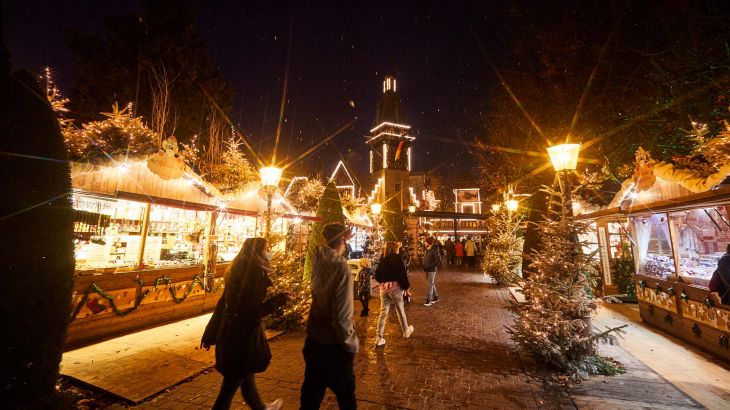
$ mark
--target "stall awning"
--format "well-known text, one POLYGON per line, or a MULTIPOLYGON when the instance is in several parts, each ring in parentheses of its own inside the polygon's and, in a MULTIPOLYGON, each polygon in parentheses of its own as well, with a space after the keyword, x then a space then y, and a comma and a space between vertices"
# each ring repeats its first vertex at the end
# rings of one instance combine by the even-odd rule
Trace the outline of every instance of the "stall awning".
POLYGON ((699 207, 697 206, 709 207, 727 205, 730 201, 730 186, 723 186, 717 189, 698 193, 672 199, 643 204, 623 210, 618 207, 614 207, 578 216, 577 219, 596 219, 609 217, 628 216, 632 214, 667 212, 684 210, 699 207))

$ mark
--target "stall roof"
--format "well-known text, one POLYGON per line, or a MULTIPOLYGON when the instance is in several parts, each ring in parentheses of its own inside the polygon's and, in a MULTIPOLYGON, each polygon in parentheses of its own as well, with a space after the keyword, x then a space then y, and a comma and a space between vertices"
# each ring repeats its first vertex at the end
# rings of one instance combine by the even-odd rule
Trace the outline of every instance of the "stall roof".
MULTIPOLYGON (((93 162, 80 163, 76 162, 72 163, 72 185, 75 191, 100 196, 132 200, 185 208, 208 210, 225 208, 232 213, 252 216, 256 216, 267 209, 265 195, 261 193, 259 183, 253 181, 242 190, 224 195, 214 186, 206 181, 186 165, 180 163, 173 177, 164 178, 151 170, 147 161, 153 157, 142 156, 133 158, 109 158, 93 162)), ((296 209, 277 192, 272 203, 272 211, 278 215, 287 218, 318 219, 299 214, 296 209)))
POLYGON ((580 215, 579 219, 591 219, 636 213, 653 212, 660 212, 690 208, 699 205, 714 206, 727 203, 730 196, 730 186, 722 184, 730 175, 730 161, 727 162, 714 173, 708 176, 704 176, 690 169, 680 169, 671 164, 664 162, 656 162, 651 159, 647 152, 639 147, 634 173, 632 177, 623 182, 622 186, 606 209, 580 215))

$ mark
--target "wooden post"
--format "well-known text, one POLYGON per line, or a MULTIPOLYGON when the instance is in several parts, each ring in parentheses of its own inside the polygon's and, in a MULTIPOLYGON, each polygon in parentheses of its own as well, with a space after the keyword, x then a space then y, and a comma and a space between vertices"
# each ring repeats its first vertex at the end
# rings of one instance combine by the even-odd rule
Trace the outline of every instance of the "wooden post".
POLYGON ((137 261, 137 269, 140 270, 144 268, 144 251, 149 228, 149 220, 150 216, 151 204, 146 202, 142 221, 142 225, 140 235, 140 244, 137 261))

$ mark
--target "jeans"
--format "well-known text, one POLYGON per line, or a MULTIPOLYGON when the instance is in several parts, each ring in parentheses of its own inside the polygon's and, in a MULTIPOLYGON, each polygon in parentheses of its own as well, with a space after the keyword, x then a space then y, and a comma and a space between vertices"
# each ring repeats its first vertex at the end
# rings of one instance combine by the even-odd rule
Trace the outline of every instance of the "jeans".
POLYGON ((340 409, 352 410, 356 409, 355 386, 355 378, 353 365, 354 353, 347 352, 341 345, 323 345, 307 337, 305 341, 303 352, 305 367, 304 381, 301 388, 300 409, 305 410, 312 410, 319 409, 327 388, 331 389, 335 395, 340 409))
POLYGON ((425 272, 426 278, 428 285, 428 290, 426 298, 426 303, 433 301, 434 299, 438 299, 438 292, 435 285, 435 281, 436 271, 430 272, 425 272))
POLYGON ((377 336, 381 338, 384 336, 385 325, 389 312, 391 303, 395 303, 397 314, 402 332, 406 331, 408 327, 407 317, 406 316, 404 307, 403 292, 399 287, 386 293, 382 291, 380 296, 381 300, 381 306, 378 319, 377 332, 377 336))
POLYGON ((252 409, 259 410, 263 410, 265 406, 260 397, 256 387, 254 373, 243 375, 243 378, 234 378, 224 377, 219 394, 212 408, 214 410, 229 409, 236 390, 240 387, 242 395, 245 401, 252 409))

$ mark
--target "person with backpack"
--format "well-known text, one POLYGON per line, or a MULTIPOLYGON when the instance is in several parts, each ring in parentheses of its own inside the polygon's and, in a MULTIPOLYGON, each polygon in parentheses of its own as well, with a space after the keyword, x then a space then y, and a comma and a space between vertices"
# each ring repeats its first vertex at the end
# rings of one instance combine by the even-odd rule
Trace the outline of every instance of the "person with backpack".
POLYGON ((433 237, 427 237, 425 241, 426 243, 426 250, 423 261, 423 267, 426 277, 426 281, 428 285, 428 290, 424 305, 429 306, 439 301, 438 292, 435 285, 435 278, 437 269, 441 262, 441 255, 433 237))
POLYGON ((399 254, 399 250, 396 242, 388 241, 385 246, 384 254, 380 260, 375 272, 375 278, 379 285, 381 304, 380 313, 378 319, 376 339, 376 348, 385 345, 384 333, 386 321, 388 316, 391 304, 396 304, 396 311, 399 321, 403 337, 408 339, 414 331, 414 326, 408 324, 404 306, 404 297, 410 297, 410 285, 404 262, 399 254))

